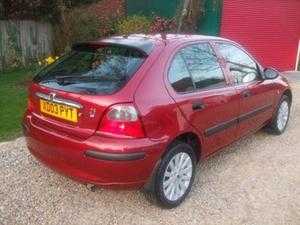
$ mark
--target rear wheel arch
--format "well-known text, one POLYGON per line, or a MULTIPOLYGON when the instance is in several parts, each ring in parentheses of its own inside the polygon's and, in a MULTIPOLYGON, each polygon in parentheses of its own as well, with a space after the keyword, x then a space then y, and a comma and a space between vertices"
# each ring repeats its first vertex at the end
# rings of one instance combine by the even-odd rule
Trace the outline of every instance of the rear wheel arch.
POLYGON ((186 197, 189 193, 192 187, 195 175, 195 168, 197 163, 197 159, 193 149, 189 144, 182 142, 176 142, 176 145, 171 146, 166 153, 166 155, 161 159, 161 163, 157 169, 156 175, 154 181, 154 191, 153 193, 159 205, 165 208, 173 208, 179 205, 186 197))
POLYGON ((166 150, 162 156, 161 158, 164 157, 164 156, 171 147, 175 145, 179 142, 182 142, 188 144, 192 147, 197 158, 197 162, 199 162, 202 156, 202 146, 201 141, 199 137, 196 133, 192 132, 186 132, 179 135, 174 138, 170 142, 167 146, 166 150))
POLYGON ((160 158, 155 165, 151 175, 148 180, 144 186, 144 190, 151 192, 155 191, 154 190, 154 185, 156 173, 159 166, 163 158, 168 152, 174 146, 179 143, 186 143, 190 145, 192 147, 196 157, 197 161, 197 163, 201 160, 202 154, 202 146, 200 138, 197 134, 191 131, 189 132, 182 133, 171 140, 168 144, 160 158))

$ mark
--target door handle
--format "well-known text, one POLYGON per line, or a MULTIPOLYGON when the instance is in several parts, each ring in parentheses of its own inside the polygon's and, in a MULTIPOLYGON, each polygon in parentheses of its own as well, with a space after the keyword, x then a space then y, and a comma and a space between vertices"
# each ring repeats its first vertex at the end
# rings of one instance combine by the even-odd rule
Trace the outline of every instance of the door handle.
POLYGON ((243 98, 247 98, 253 95, 252 94, 249 90, 244 91, 242 92, 242 96, 243 98))
POLYGON ((194 102, 192 105, 192 109, 195 111, 200 111, 204 109, 205 108, 205 104, 201 102, 194 102))

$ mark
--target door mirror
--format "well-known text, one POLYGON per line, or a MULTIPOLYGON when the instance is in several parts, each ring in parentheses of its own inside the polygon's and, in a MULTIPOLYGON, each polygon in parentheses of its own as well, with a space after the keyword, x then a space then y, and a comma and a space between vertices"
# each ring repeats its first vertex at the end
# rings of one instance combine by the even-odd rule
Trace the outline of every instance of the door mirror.
POLYGON ((278 77, 279 76, 279 72, 276 70, 272 68, 268 68, 264 69, 264 75, 265 79, 274 79, 278 77))

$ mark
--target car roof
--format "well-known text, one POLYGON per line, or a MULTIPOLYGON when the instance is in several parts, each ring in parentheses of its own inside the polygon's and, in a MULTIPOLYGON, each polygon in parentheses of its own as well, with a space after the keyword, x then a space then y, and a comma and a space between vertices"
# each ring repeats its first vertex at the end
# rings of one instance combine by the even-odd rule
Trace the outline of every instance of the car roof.
POLYGON ((79 43, 73 45, 73 48, 77 48, 81 46, 93 44, 91 45, 101 45, 106 44, 113 45, 124 46, 136 49, 143 52, 144 54, 149 55, 153 49, 155 45, 159 43, 163 43, 167 45, 173 42, 182 42, 202 40, 214 40, 229 41, 226 39, 214 36, 201 35, 187 34, 130 34, 132 35, 114 36, 107 38, 94 41, 79 43))

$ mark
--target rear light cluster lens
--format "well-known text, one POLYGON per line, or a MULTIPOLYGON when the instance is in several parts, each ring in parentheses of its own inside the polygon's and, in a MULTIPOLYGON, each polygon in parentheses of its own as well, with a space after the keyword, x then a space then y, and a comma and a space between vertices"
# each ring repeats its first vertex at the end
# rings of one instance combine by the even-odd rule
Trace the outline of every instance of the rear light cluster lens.
POLYGON ((131 104, 117 104, 119 105, 114 105, 110 107, 106 114, 103 118, 100 124, 99 131, 100 133, 112 136, 116 136, 130 138, 140 138, 145 137, 145 135, 142 123, 138 115, 136 108, 131 104))
POLYGON ((33 111, 34 106, 32 101, 30 97, 28 97, 27 102, 27 108, 29 111, 33 111))

